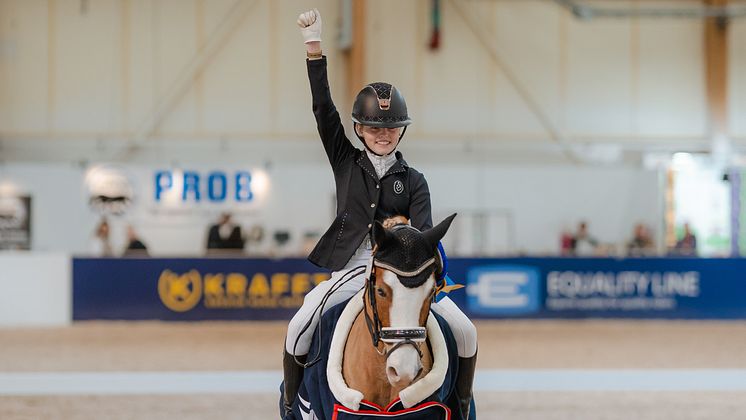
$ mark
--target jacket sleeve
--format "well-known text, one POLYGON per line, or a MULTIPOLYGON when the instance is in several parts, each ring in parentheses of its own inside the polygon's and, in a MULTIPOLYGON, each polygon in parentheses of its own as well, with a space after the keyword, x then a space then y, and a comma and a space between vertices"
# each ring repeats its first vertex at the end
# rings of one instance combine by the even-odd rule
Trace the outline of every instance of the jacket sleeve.
POLYGON ((317 123, 318 131, 328 158, 333 168, 337 168, 344 159, 355 153, 356 150, 344 133, 344 128, 341 122, 340 116, 332 100, 327 75, 327 61, 325 56, 320 60, 307 60, 308 73, 312 95, 313 112, 317 123))
POLYGON ((432 223, 431 204, 429 188, 424 176, 420 173, 413 170, 410 176, 412 191, 410 202, 409 213, 412 226, 422 231, 432 228, 432 223))

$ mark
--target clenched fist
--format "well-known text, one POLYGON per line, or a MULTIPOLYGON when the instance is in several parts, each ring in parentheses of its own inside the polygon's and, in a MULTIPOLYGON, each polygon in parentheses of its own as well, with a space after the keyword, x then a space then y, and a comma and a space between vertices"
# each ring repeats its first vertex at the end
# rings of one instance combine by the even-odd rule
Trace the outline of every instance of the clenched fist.
POLYGON ((316 9, 311 10, 300 14, 297 23, 301 29, 301 33, 306 43, 317 41, 321 41, 322 22, 320 12, 316 9))

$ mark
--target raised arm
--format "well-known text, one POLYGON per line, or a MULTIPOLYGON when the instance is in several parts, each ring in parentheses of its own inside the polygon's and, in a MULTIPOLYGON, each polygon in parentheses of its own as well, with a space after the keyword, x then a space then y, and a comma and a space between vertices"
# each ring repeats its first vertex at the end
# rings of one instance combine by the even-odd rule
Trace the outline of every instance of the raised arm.
POLYGON ((344 133, 344 128, 341 122, 340 116, 332 100, 327 75, 326 57, 322 55, 321 40, 322 23, 321 16, 317 8, 300 14, 297 22, 300 28, 306 46, 308 74, 311 88, 313 103, 313 110, 321 140, 332 167, 336 168, 344 159, 356 151, 344 133))

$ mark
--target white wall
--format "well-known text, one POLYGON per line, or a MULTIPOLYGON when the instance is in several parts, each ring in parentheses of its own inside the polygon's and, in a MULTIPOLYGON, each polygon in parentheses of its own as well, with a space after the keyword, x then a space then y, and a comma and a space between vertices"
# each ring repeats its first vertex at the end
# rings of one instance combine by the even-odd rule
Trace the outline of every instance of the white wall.
POLYGON ((32 248, 37 251, 52 252, 58 251, 67 252, 86 252, 89 247, 88 234, 93 228, 95 222, 92 218, 93 214, 88 208, 83 180, 84 170, 77 164, 51 164, 32 163, 28 164, 5 164, 0 170, 0 182, 4 181, 13 186, 17 193, 31 196, 31 216, 32 220, 31 233, 32 248))
MULTIPOLYGON (((427 50, 431 29, 429 0, 379 0, 368 2, 365 80, 391 80, 405 93, 414 122, 401 148, 410 162, 425 172, 432 187, 435 210, 505 211, 514 226, 513 249, 540 252, 556 249, 557 231, 587 217, 594 232, 605 242, 625 241, 633 224, 643 220, 658 230, 663 209, 657 174, 625 166, 605 167, 589 161, 576 166, 554 165, 567 162, 508 77, 510 71, 568 143, 580 149, 580 155, 606 156, 606 163, 639 162, 638 151, 708 149, 703 23, 695 19, 597 19, 581 22, 554 1, 442 1, 441 49, 427 50), (496 42, 492 52, 479 41, 474 28, 458 11, 458 6, 477 13, 479 26, 496 42)), ((183 86, 183 93, 153 132, 134 151, 126 147, 200 49, 230 14, 233 0, 34 1, 0 0, 0 161, 0 177, 10 177, 34 196, 34 249, 86 252, 97 216, 87 208, 80 187, 83 167, 98 162, 116 162, 140 168, 187 166, 214 168, 269 168, 276 190, 263 209, 237 215, 245 225, 261 222, 269 229, 324 230, 332 215, 333 185, 313 122, 302 40, 295 22, 299 12, 318 6, 324 18, 324 51, 328 55, 331 90, 346 124, 352 99, 347 96, 345 55, 338 47, 341 0, 249 0, 250 10, 197 76, 183 86)), ((135 212, 114 222, 120 237, 125 222, 134 222, 155 253, 201 253, 205 230, 214 213, 187 228, 135 212)), ((730 134, 736 142, 746 143, 746 19, 731 20, 729 70, 730 134)), ((650 2, 629 0, 617 6, 648 7, 650 2)), ((678 7, 677 0, 655 1, 656 7, 678 7)))
MULTIPOLYGON (((469 213, 499 211, 511 216, 510 252, 557 253, 559 232, 564 228, 574 228, 579 220, 586 219, 597 238, 605 243, 622 243, 629 239, 633 224, 643 221, 658 231, 662 217, 662 189, 656 172, 616 167, 582 167, 542 165, 522 166, 495 165, 472 156, 473 163, 454 162, 448 164, 419 159, 414 152, 409 159, 407 147, 402 146, 411 164, 426 174, 430 186, 434 213, 437 219, 455 211, 466 217, 469 213)), ((300 250, 302 233, 309 231, 324 233, 334 215, 333 178, 324 157, 313 154, 321 159, 287 164, 280 159, 259 165, 184 163, 181 168, 200 170, 264 169, 269 174, 271 189, 265 200, 259 204, 246 207, 203 203, 193 206, 189 212, 167 213, 153 201, 153 175, 156 169, 168 169, 168 164, 121 166, 134 177, 136 201, 132 208, 123 216, 111 218, 115 249, 124 247, 124 230, 127 223, 132 223, 149 246, 153 255, 203 255, 206 229, 223 209, 234 209, 236 222, 247 228, 260 223, 268 234, 279 229, 290 230, 294 238, 291 249, 300 250)), ((66 165, 15 164, 4 167, 3 179, 23 185, 19 190, 32 196, 33 249, 80 253, 89 252, 91 235, 99 216, 89 208, 83 182, 85 168, 66 165)))
POLYGON ((60 326, 69 325, 72 319, 72 271, 70 255, 58 253, 0 253, 0 288, 4 291, 0 295, 0 327, 37 326, 60 326))
POLYGON ((648 224, 654 232, 660 228, 663 212, 661 187, 657 181, 657 172, 605 167, 579 168, 556 166, 494 166, 483 164, 442 168, 424 166, 432 193, 433 211, 442 216, 451 212, 501 210, 508 213, 514 224, 513 252, 527 252, 533 254, 557 254, 559 250, 559 235, 564 228, 573 231, 580 220, 588 220, 591 233, 604 243, 619 245, 630 239, 633 225, 640 222, 648 224))

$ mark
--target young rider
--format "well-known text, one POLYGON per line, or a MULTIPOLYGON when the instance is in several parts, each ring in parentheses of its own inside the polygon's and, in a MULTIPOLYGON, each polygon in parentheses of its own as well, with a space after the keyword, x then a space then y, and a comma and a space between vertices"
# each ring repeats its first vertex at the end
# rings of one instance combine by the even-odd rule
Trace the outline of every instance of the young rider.
MULTIPOLYGON (((331 278, 315 287, 306 297, 303 305, 289 323, 284 352, 284 404, 286 412, 290 410, 303 376, 304 363, 310 347, 313 331, 322 315, 316 309, 330 290, 334 289, 323 307, 327 309, 350 298, 363 287, 370 269, 371 253, 370 231, 374 222, 398 215, 408 218, 412 226, 420 230, 432 229, 431 206, 429 188, 423 175, 408 164, 396 149, 410 122, 403 94, 389 83, 377 82, 366 85, 356 97, 352 111, 352 120, 355 133, 365 150, 356 149, 346 136, 339 114, 332 100, 327 77, 327 61, 321 50, 322 20, 317 9, 300 14, 298 21, 307 49, 307 67, 312 96, 313 109, 320 137, 333 171, 336 185, 337 216, 309 256, 309 261, 333 271, 331 278), (358 266, 367 267, 348 281, 343 276, 358 266)), ((461 364, 457 378, 457 389, 464 419, 468 414, 476 357, 476 329, 471 322, 447 296, 431 306, 434 311, 445 318, 456 337, 461 364)))

